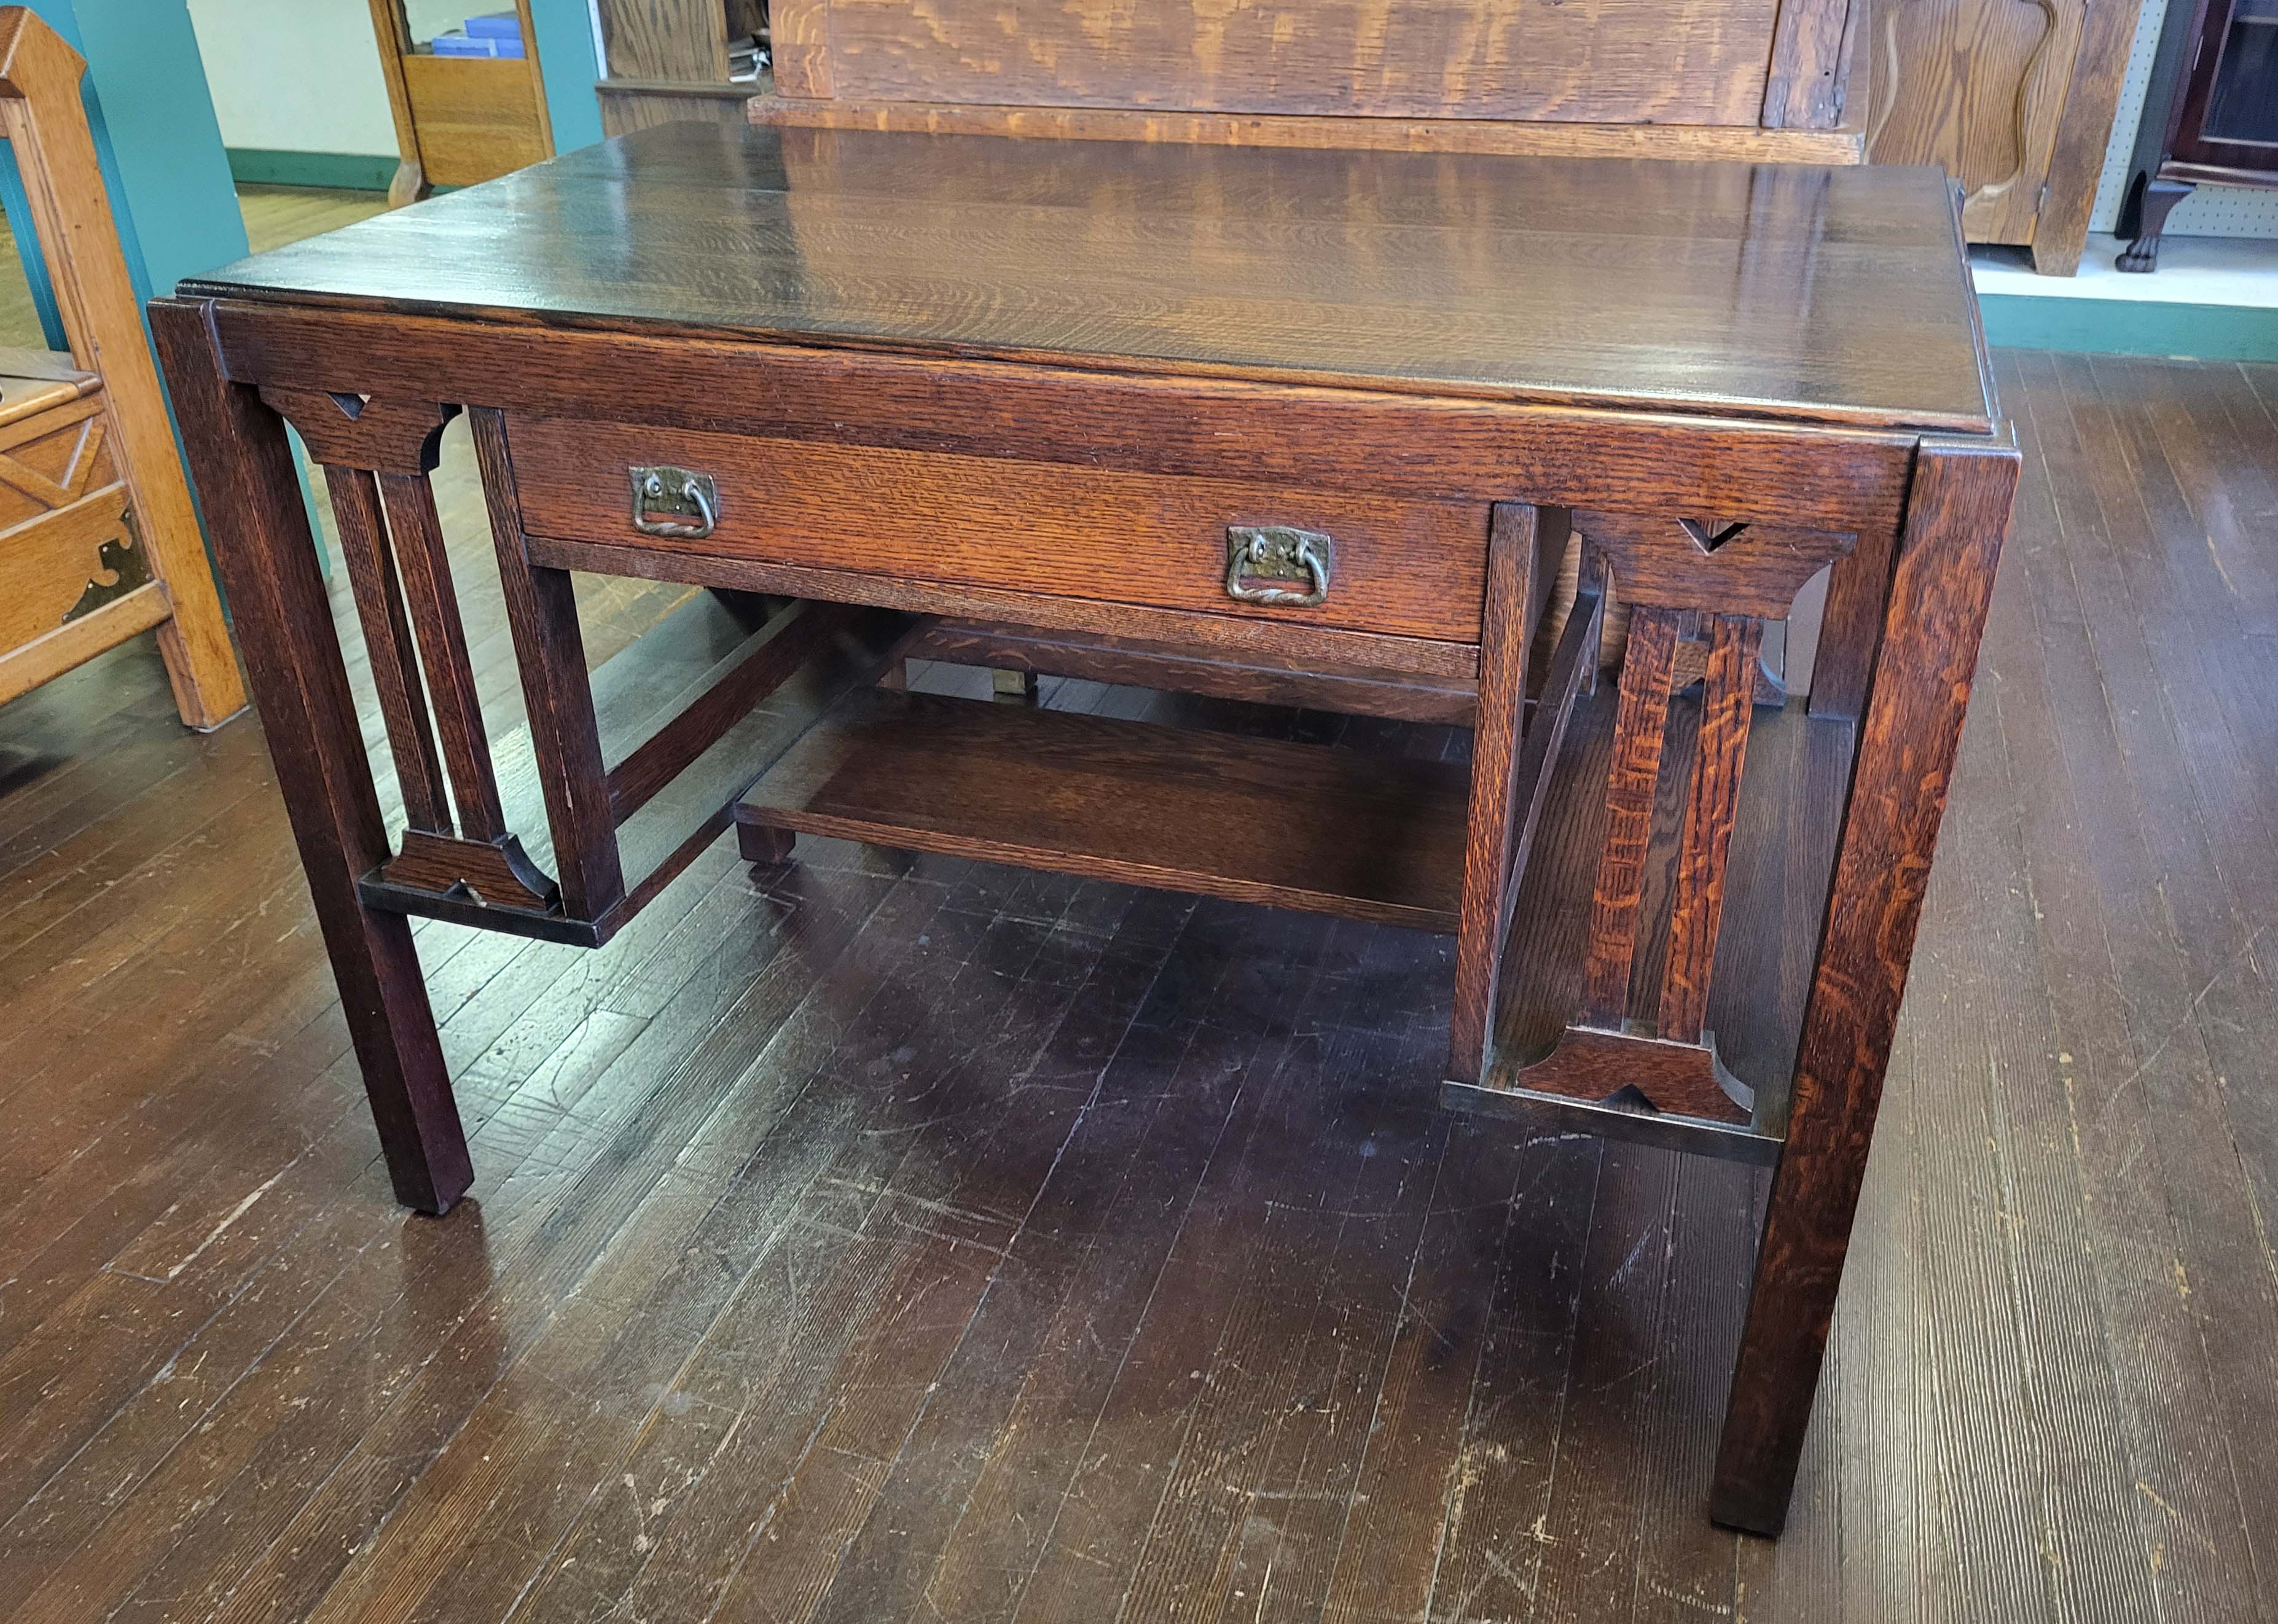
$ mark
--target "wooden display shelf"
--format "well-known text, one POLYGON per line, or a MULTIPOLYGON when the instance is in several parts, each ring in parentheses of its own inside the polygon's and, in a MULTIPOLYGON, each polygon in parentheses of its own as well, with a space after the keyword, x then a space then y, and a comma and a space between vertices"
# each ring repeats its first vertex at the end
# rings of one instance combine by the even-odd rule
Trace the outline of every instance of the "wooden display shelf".
POLYGON ((754 783, 736 809, 739 825, 798 831, 1441 932, 1456 929, 1469 772, 1462 764, 1384 759, 1344 750, 886 690, 852 693, 754 783))

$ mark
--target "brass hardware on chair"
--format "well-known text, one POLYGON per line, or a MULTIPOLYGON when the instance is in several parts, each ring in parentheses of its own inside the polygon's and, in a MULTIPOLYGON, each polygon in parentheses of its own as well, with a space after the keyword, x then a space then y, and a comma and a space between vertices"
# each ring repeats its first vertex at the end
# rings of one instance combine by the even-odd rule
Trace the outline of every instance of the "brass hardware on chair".
POLYGON ((630 469, 633 527, 647 535, 699 539, 713 533, 718 509, 717 484, 711 476, 669 465, 633 466, 630 469))
POLYGON ((1311 607, 1325 603, 1334 570, 1334 546, 1329 535, 1286 526, 1229 526, 1227 532, 1228 564, 1225 587, 1228 596, 1241 602, 1280 606, 1311 607), (1307 588, 1302 591, 1279 586, 1250 584, 1253 581, 1303 581, 1307 588))

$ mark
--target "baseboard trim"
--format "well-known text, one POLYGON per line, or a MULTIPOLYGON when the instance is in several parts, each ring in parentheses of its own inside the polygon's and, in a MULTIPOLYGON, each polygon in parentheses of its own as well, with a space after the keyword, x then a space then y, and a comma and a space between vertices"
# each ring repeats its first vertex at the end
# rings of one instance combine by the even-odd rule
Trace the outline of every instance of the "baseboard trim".
POLYGON ((240 184, 272 185, 366 191, 386 192, 399 164, 396 156, 230 148, 227 156, 233 179, 240 184))
POLYGON ((2263 362, 2278 361, 2278 309, 2179 302, 1988 294, 1980 298, 1987 341, 1992 345, 2080 353, 2263 362))

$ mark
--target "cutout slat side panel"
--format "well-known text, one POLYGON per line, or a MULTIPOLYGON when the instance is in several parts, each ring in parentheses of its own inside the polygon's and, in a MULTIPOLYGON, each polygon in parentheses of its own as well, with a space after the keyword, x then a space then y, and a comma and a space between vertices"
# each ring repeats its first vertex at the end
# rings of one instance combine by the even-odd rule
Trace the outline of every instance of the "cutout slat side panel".
POLYGON ((1702 698, 1700 735, 1679 852, 1658 1025, 1661 1039, 1698 1042, 1706 1016, 1723 901, 1727 861, 1752 716, 1755 675, 1762 624, 1752 617, 1715 617, 1702 698))
POLYGON ((424 475, 381 473, 377 478, 431 692, 462 836, 483 843, 495 841, 507 833, 496 779, 432 488, 424 475))
POLYGON ((1606 782, 1607 834, 1597 876, 1583 976, 1582 1019, 1605 1027, 1617 1028, 1625 1016, 1636 922, 1651 829, 1679 616, 1669 611, 1640 610, 1633 616, 1622 674, 1614 751, 1606 782))
POLYGON ((451 832, 447 794, 421 680, 417 651, 372 474, 358 469, 327 464, 324 469, 334 511, 343 560, 348 573, 409 827, 440 835, 451 832))

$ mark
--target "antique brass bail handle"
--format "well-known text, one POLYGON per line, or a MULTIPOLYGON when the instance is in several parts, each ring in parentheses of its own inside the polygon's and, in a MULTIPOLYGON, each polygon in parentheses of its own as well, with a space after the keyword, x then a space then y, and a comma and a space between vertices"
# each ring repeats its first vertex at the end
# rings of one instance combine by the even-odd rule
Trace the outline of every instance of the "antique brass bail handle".
POLYGON ((712 534, 719 510, 716 483, 711 476, 669 465, 631 467, 629 471, 631 492, 631 518, 635 529, 646 534, 669 538, 699 538, 712 534))
POLYGON ((1326 600, 1334 569, 1334 544, 1329 535, 1286 526, 1229 526, 1227 530, 1228 563, 1225 589, 1229 597, 1243 603, 1287 607, 1316 607, 1326 600), (1284 581, 1305 583, 1303 591, 1282 585, 1259 583, 1284 581))

